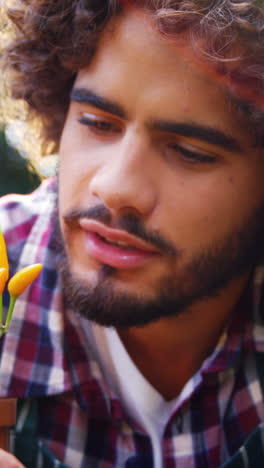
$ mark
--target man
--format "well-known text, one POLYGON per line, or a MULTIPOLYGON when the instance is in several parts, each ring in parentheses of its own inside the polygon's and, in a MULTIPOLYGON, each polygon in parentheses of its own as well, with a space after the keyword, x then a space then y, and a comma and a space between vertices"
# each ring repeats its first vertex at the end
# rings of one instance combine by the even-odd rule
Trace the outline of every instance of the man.
MULTIPOLYGON (((13 453, 27 467, 196 467, 262 467, 264 462, 262 443, 264 349, 261 296, 264 192, 263 177, 263 53, 264 7, 262 2, 232 1, 144 1, 140 2, 35 0, 22 2, 9 14, 18 27, 15 40, 8 52, 8 63, 16 73, 13 78, 13 96, 26 99, 30 109, 42 118, 45 136, 59 146, 60 160, 57 180, 47 181, 31 196, 10 196, 2 199, 0 220, 7 242, 12 272, 30 263, 43 262, 43 274, 18 301, 10 329, 3 342, 0 375, 1 395, 19 398, 17 425, 13 432, 13 453)), ((3 466, 22 466, 12 455, 1 452, 3 466)))

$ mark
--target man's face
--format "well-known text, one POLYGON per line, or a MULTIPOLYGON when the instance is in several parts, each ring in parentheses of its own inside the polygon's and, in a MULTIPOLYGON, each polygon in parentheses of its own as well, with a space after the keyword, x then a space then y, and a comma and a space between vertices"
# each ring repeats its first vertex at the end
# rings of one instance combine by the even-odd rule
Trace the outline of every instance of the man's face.
POLYGON ((77 309, 104 324, 118 326, 140 325, 161 317, 179 312, 195 301, 214 294, 235 277, 243 274, 253 266, 256 251, 259 247, 257 240, 264 231, 259 219, 264 205, 263 158, 229 103, 226 92, 215 80, 191 55, 169 43, 150 25, 150 21, 141 14, 132 12, 117 21, 104 33, 92 63, 78 74, 73 90, 71 103, 61 142, 59 181, 59 216, 68 272, 64 273, 65 289, 77 309))

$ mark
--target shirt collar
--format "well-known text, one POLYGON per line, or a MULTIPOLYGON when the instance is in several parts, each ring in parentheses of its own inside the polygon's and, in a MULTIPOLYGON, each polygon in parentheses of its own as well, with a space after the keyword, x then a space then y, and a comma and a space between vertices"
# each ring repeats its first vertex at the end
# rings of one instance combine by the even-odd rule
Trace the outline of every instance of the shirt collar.
POLYGON ((202 374, 221 372, 234 366, 240 355, 243 350, 250 350, 254 352, 264 352, 264 325, 262 317, 264 302, 262 297, 264 277, 264 267, 260 266, 256 268, 248 287, 241 298, 230 319, 228 325, 223 332, 215 348, 211 354, 204 362, 201 369, 202 374))

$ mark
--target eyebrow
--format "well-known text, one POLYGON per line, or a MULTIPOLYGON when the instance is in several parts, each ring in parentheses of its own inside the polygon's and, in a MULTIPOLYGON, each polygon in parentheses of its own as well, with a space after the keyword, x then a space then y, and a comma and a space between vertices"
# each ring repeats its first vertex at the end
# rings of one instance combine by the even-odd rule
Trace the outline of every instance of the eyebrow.
POLYGON ((115 103, 87 89, 81 88, 74 88, 71 93, 70 97, 71 101, 91 105, 97 108, 110 113, 117 116, 121 118, 127 118, 126 114, 122 107, 115 103))
MULTIPOLYGON (((233 152, 243 153, 241 146, 237 140, 232 136, 212 127, 200 125, 195 123, 181 123, 169 121, 157 120, 151 120, 147 126, 152 129, 160 131, 197 139, 212 145, 217 146, 228 151, 233 152)), ((71 101, 90 105, 119 117, 123 119, 127 119, 127 115, 125 111, 121 106, 106 98, 98 95, 94 92, 85 88, 74 88, 71 92, 70 97, 71 101)))
POLYGON ((211 127, 199 125, 194 123, 176 123, 168 121, 153 121, 150 125, 151 128, 158 130, 162 132, 172 133, 183 136, 197 139, 215 146, 217 146, 231 152, 238 152, 243 153, 241 146, 237 140, 231 136, 217 129, 211 127))

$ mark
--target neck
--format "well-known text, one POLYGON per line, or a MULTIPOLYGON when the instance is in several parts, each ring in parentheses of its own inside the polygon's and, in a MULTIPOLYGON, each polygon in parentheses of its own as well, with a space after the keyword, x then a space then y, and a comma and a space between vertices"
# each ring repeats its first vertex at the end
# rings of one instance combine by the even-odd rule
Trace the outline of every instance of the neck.
POLYGON ((143 375, 164 398, 168 400, 175 398, 179 393, 184 385, 199 368, 206 357, 212 352, 225 328, 232 313, 248 281, 248 275, 231 283, 216 297, 201 301, 193 305, 177 317, 163 319, 141 328, 136 327, 118 330, 119 335, 130 356, 143 375))

